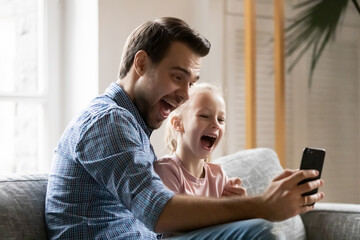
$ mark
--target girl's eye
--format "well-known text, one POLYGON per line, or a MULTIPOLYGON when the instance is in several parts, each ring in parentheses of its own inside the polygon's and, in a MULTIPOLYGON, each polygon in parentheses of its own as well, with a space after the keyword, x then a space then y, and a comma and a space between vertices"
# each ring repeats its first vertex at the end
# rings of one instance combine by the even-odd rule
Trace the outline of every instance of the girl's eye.
POLYGON ((202 118, 208 118, 208 116, 206 115, 198 115, 202 118))
POLYGON ((221 118, 219 118, 218 121, 220 123, 225 123, 225 119, 221 118))

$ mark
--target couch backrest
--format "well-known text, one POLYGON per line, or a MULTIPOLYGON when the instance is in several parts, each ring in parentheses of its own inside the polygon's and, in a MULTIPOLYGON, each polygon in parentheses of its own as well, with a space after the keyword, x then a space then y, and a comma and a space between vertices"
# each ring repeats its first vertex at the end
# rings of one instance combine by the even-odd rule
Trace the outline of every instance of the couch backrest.
MULTIPOLYGON (((283 171, 276 153, 272 149, 264 148, 254 148, 256 149, 243 150, 217 159, 213 162, 221 164, 229 177, 240 177, 242 180, 242 184, 247 190, 248 195, 256 195, 264 192, 272 179, 283 171)), ((296 216, 285 221, 275 223, 275 228, 277 228, 285 234, 286 239, 297 240, 302 240, 306 239, 306 234, 304 226, 300 216, 296 216)))
POLYGON ((38 174, 34 175, 0 176, 0 239, 14 240, 23 239, 34 239, 38 240, 47 239, 47 235, 44 215, 45 209, 45 199, 47 183, 47 174, 38 174))
POLYGON ((227 155, 217 159, 214 162, 221 164, 224 169, 229 177, 240 177, 242 180, 242 185, 246 188, 249 195, 254 195, 263 193, 270 183, 274 177, 280 174, 283 170, 280 164, 276 153, 272 149, 264 148, 256 148, 254 149, 242 150, 237 152, 233 154, 227 155))

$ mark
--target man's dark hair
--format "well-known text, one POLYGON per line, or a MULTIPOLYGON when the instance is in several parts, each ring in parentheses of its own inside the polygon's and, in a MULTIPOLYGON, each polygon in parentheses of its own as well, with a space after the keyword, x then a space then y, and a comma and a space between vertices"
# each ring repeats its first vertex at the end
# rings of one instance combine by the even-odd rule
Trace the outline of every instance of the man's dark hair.
POLYGON ((138 51, 143 50, 148 54, 153 64, 159 63, 164 57, 171 45, 171 43, 177 41, 185 44, 197 54, 201 57, 203 57, 207 55, 210 49, 211 45, 207 39, 202 36, 188 25, 187 23, 180 19, 171 17, 163 17, 153 21, 149 21, 141 25, 130 34, 124 47, 119 72, 119 78, 121 79, 125 77, 129 71, 133 63, 135 55, 138 51))

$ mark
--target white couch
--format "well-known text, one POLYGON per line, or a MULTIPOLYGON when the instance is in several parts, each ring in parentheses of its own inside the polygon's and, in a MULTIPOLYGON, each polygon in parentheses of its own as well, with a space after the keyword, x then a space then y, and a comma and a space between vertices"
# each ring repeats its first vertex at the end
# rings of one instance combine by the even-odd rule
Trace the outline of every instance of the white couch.
MULTIPOLYGON (((24 239, 29 240, 34 239, 38 240, 47 239, 46 229, 44 215, 44 208, 47 180, 47 174, 30 175, 0 176, 0 239, 9 240, 13 240, 24 239)), ((283 222, 276 223, 277 228, 281 229, 289 240, 307 239, 325 239, 327 240, 360 239, 360 206, 349 204, 333 204, 317 203, 314 210, 303 215, 294 217, 283 222)), ((238 176, 242 178, 244 185, 247 189, 248 194, 256 194, 261 193, 265 189, 272 178, 282 171, 276 153, 269 149, 259 148, 257 149, 240 151, 234 154, 217 159, 216 162, 221 163, 229 176, 238 176)))

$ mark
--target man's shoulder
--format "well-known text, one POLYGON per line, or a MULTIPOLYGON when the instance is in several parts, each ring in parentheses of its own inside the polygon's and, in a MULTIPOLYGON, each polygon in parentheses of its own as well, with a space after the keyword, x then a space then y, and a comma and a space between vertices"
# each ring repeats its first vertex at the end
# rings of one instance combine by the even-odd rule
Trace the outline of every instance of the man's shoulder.
POLYGON ((86 110, 90 112, 95 115, 108 114, 119 114, 127 116, 133 116, 130 112, 126 107, 119 104, 112 99, 106 96, 106 95, 102 95, 100 96, 95 98, 90 104, 86 110))
POLYGON ((101 96, 96 98, 81 112, 69 123, 63 135, 62 140, 71 139, 72 145, 77 145, 80 141, 88 136, 92 138, 95 135, 102 134, 100 135, 107 134, 113 132, 115 128, 110 126, 116 124, 116 129, 123 129, 122 132, 126 132, 130 129, 134 129, 135 132, 138 129, 135 117, 125 108, 118 105, 111 100, 110 100, 105 97, 101 96))
POLYGON ((106 97, 98 97, 93 100, 87 108, 83 111, 82 115, 79 120, 82 121, 81 118, 86 118, 90 125, 95 124, 101 123, 108 124, 113 122, 124 123, 136 125, 136 119, 132 113, 129 110, 110 99, 106 97))

